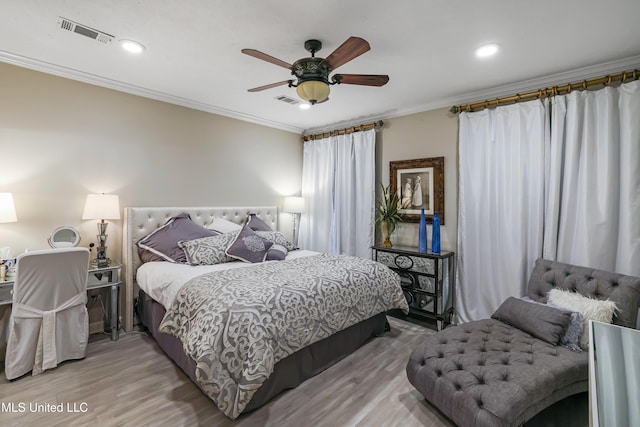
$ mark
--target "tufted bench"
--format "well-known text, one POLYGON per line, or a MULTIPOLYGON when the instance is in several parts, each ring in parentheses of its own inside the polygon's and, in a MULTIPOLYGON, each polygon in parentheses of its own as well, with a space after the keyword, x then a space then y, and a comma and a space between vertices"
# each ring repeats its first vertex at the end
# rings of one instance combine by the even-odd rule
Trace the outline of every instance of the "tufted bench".
MULTIPOLYGON (((564 347, 550 344, 498 320, 488 319, 451 327, 428 337, 412 352, 407 367, 408 380, 439 410, 460 426, 514 426, 521 425, 547 407, 569 396, 588 391, 588 352, 573 352, 564 347)), ((619 310, 613 323, 635 328, 640 304, 640 278, 617 274, 540 259, 536 261, 528 286, 528 296, 537 301, 546 302, 546 293, 554 287, 569 289, 594 298, 615 300, 619 310)))

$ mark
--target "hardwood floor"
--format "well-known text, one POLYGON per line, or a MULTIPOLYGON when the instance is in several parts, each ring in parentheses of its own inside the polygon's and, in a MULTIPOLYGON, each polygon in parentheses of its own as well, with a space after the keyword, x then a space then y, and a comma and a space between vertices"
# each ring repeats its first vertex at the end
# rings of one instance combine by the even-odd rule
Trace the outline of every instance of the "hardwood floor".
POLYGON ((122 334, 119 341, 111 342, 106 335, 92 335, 85 360, 64 362, 57 368, 35 377, 28 375, 10 383, 1 374, 0 383, 0 426, 142 426, 304 426, 404 426, 453 426, 438 411, 431 407, 406 379, 405 367, 410 353, 424 335, 434 333, 429 329, 389 316, 392 329, 383 336, 370 341, 354 353, 337 364, 294 389, 284 392, 262 408, 233 420, 228 419, 164 354, 152 339, 141 333, 122 334), (53 406, 62 404, 63 413, 31 411, 36 404, 53 406))

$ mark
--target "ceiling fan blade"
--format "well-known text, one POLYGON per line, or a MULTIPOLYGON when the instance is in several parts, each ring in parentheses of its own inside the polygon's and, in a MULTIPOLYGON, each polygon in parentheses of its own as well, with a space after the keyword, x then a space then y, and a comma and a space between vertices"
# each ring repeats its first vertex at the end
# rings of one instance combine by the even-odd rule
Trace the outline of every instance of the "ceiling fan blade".
POLYGON ((248 92, 256 92, 272 88, 283 85, 288 84, 293 81, 289 80, 285 80, 287 81, 283 81, 262 86, 250 89, 248 89, 248 92))
POLYGON ((265 61, 282 67, 291 70, 292 65, 281 60, 259 51, 254 49, 242 49, 241 52, 248 55, 265 61))
POLYGON ((325 62, 328 63, 332 70, 333 70, 370 50, 370 46, 367 41, 359 37, 352 36, 348 39, 325 59, 325 62))
POLYGON ((332 77, 332 81, 344 84, 349 84, 371 86, 382 86, 386 84, 389 80, 389 75, 377 75, 355 74, 337 74, 332 77))

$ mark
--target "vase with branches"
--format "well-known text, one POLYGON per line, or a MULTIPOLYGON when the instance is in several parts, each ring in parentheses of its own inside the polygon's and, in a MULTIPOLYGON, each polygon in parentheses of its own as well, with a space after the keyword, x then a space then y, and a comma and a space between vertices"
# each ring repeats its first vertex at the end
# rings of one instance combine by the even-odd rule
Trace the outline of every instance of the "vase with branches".
POLYGON ((398 222, 400 221, 400 216, 398 212, 399 206, 399 198, 397 194, 391 191, 390 186, 385 186, 381 184, 382 190, 382 196, 377 203, 376 216, 376 224, 380 224, 382 234, 384 239, 383 246, 386 247, 392 247, 392 243, 390 237, 394 231, 398 222))

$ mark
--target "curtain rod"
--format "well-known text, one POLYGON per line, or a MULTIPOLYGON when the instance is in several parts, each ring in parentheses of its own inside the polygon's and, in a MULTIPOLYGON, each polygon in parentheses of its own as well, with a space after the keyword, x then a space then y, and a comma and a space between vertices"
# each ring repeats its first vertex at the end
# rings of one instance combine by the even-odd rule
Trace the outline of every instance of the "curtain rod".
POLYGON ((385 122, 381 121, 376 121, 376 122, 354 126, 347 128, 311 135, 303 135, 301 138, 302 142, 313 140, 320 139, 332 136, 348 134, 356 132, 363 131, 376 128, 382 128, 385 122))
POLYGON ((636 80, 640 78, 640 68, 632 70, 584 81, 572 83, 568 83, 564 85, 554 86, 525 93, 478 102, 465 104, 451 107, 450 112, 456 114, 464 111, 469 112, 518 102, 537 98, 542 99, 548 97, 569 93, 573 90, 585 90, 590 87, 602 85, 607 86, 614 82, 619 82, 623 83, 627 80, 636 80))

